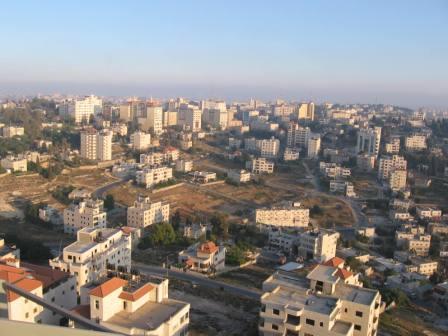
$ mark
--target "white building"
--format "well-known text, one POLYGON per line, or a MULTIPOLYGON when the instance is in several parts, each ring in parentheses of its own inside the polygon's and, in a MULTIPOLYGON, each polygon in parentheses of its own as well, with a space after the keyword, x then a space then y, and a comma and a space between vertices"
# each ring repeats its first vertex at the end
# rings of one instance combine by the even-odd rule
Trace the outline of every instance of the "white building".
POLYGON ((179 263, 184 264, 188 269, 202 273, 212 273, 225 267, 225 260, 226 248, 222 246, 216 246, 213 242, 209 241, 204 243, 197 243, 180 252, 178 257, 179 263))
POLYGON ((147 167, 142 170, 137 171, 136 176, 136 181, 138 185, 143 185, 147 188, 150 188, 159 183, 168 181, 173 178, 172 169, 171 167, 161 167, 153 168, 147 167))
POLYGON ((319 262, 325 262, 335 257, 336 256, 337 242, 340 236, 338 232, 328 230, 320 229, 312 230, 301 233, 298 236, 297 242, 298 254, 302 256, 307 259, 311 259, 315 260, 319 262))
POLYGON ((334 163, 329 163, 320 161, 319 165, 319 169, 321 174, 328 178, 337 178, 342 177, 346 178, 351 176, 351 169, 349 168, 342 167, 338 164, 334 163))
POLYGON ((146 111, 146 116, 144 117, 138 118, 138 121, 141 126, 143 130, 147 131, 152 130, 157 136, 163 132, 163 110, 161 106, 157 106, 152 104, 148 104, 146 111))
POLYGON ((293 122, 290 122, 288 126, 287 141, 287 146, 289 147, 293 147, 306 148, 308 145, 308 140, 311 134, 311 131, 309 127, 304 127, 306 128, 300 127, 297 123, 293 122))
POLYGON ((336 193, 340 193, 348 197, 355 197, 356 195, 354 188, 353 183, 352 183, 348 181, 336 180, 331 180, 330 183, 329 188, 330 186, 330 192, 336 193))
POLYGON ((112 159, 112 139, 113 133, 108 130, 103 130, 99 132, 94 129, 90 129, 80 132, 81 143, 80 152, 81 157, 89 160, 108 161, 112 159))
POLYGON ((76 306, 77 302, 76 283, 76 278, 65 272, 52 269, 48 267, 19 262, 21 260, 8 261, 8 264, 0 264, 0 297, 6 300, 0 299, 0 316, 5 317, 11 320, 33 323, 37 323, 59 325, 63 317, 13 292, 4 293, 2 283, 6 282, 16 286, 45 300, 66 309, 70 309, 76 306))
POLYGON ((186 302, 170 299, 168 295, 168 279, 164 279, 139 275, 135 276, 128 274, 127 276, 132 277, 129 281, 118 277, 107 278, 98 286, 91 289, 88 294, 88 306, 90 319, 111 330, 124 335, 172 336, 184 336, 188 334, 189 314, 190 305, 186 302))
POLYGON ((398 137, 392 137, 385 145, 385 152, 389 154, 398 154, 400 150, 400 138, 398 137))
POLYGON ((321 138, 319 134, 313 134, 309 137, 308 142, 307 154, 308 158, 314 158, 318 157, 321 147, 321 138))
POLYGON ((288 205, 262 209, 256 209, 255 214, 255 223, 260 224, 275 226, 280 227, 307 227, 309 224, 309 209, 303 208, 299 202, 294 202, 288 205))
POLYGON ((389 186, 392 191, 400 191, 405 189, 406 188, 407 178, 407 171, 405 170, 392 170, 394 171, 390 172, 388 182, 389 186))
POLYGON ((24 134, 24 128, 19 126, 4 126, 2 129, 2 136, 6 138, 11 138, 15 136, 23 136, 24 134))
POLYGON ((3 158, 1 159, 0 163, 3 168, 7 170, 9 170, 13 172, 26 172, 27 170, 27 159, 25 158, 17 157, 10 155, 3 158))
POLYGON ((181 104, 178 113, 178 125, 186 127, 189 130, 193 132, 197 132, 201 130, 201 124, 202 114, 201 110, 197 107, 192 105, 186 104, 181 104))
POLYGON ((425 150, 427 147, 426 140, 426 136, 422 134, 414 134, 405 138, 405 146, 406 150, 412 151, 416 151, 425 150))
POLYGON ((151 146, 151 135, 141 131, 135 131, 130 137, 130 141, 133 149, 139 151, 143 151, 147 149, 151 146))
POLYGON ((139 195, 133 206, 127 208, 127 225, 131 227, 139 228, 143 228, 156 223, 169 222, 170 211, 170 207, 169 203, 163 202, 151 202, 148 196, 139 195))
POLYGON ((227 178, 236 183, 243 183, 250 182, 251 178, 251 174, 249 171, 243 170, 229 170, 227 173, 227 178))
POLYGON ((62 253, 63 254, 49 261, 51 268, 69 272, 77 278, 77 290, 79 295, 82 286, 96 281, 105 275, 108 265, 121 266, 130 272, 131 262, 131 248, 132 244, 131 237, 125 234, 119 229, 86 227, 77 232, 77 241, 65 247, 62 253))
POLYGON ((182 159, 178 159, 176 162, 176 171, 185 173, 189 172, 193 170, 193 161, 189 160, 182 159))
POLYGON ((363 288, 358 276, 342 266, 330 266, 324 265, 317 265, 304 279, 294 272, 276 272, 263 283, 263 289, 264 293, 261 298, 262 307, 260 313, 259 334, 264 336, 285 335, 334 335, 357 336, 373 336, 377 334, 381 303, 381 297, 378 291, 370 289, 363 288))
POLYGON ((75 234, 79 230, 86 227, 97 228, 106 228, 106 217, 107 215, 103 208, 104 202, 101 200, 87 199, 76 204, 72 204, 64 210, 63 216, 64 226, 64 233, 75 234))
POLYGON ((297 118, 300 119, 314 120, 314 114, 315 106, 313 102, 308 102, 310 103, 301 103, 298 108, 297 111, 297 118))
POLYGON ((274 137, 269 138, 271 139, 266 139, 246 138, 244 141, 245 149, 249 151, 255 152, 261 155, 261 157, 270 158, 276 158, 278 154, 280 147, 280 141, 274 137))
POLYGON ((381 127, 376 127, 372 128, 368 128, 360 129, 358 132, 357 144, 356 149, 357 147, 357 153, 361 153, 378 156, 379 151, 380 147, 381 137, 381 131, 382 131, 381 127))
POLYGON ((407 162, 404 158, 404 157, 397 155, 392 155, 394 156, 389 156, 381 157, 378 167, 378 178, 384 180, 388 179, 390 175, 391 172, 395 170, 406 170, 407 168, 407 162))
POLYGON ((128 128, 126 124, 120 123, 113 123, 110 128, 113 133, 122 136, 126 136, 128 132, 128 128))
POLYGON ((418 218, 422 219, 431 220, 440 220, 442 217, 442 211, 439 209, 430 207, 416 206, 416 211, 418 218))
POLYGON ((102 107, 103 103, 101 99, 95 96, 91 95, 86 97, 82 99, 78 99, 74 101, 68 101, 64 103, 59 106, 59 112, 61 116, 73 118, 76 123, 87 122, 90 120, 91 116, 95 116, 102 113, 102 107))
POLYGON ((293 148, 287 147, 284 152, 283 159, 285 161, 295 161, 299 159, 299 150, 295 148, 293 148))
POLYGON ((253 159, 250 161, 246 162, 246 168, 251 169, 252 173, 257 174, 272 174, 274 171, 274 163, 271 161, 269 161, 265 158, 255 158, 257 159, 253 159))
POLYGON ((356 164, 358 169, 362 171, 369 172, 373 171, 375 167, 376 157, 375 155, 363 154, 358 154, 356 158, 356 164))

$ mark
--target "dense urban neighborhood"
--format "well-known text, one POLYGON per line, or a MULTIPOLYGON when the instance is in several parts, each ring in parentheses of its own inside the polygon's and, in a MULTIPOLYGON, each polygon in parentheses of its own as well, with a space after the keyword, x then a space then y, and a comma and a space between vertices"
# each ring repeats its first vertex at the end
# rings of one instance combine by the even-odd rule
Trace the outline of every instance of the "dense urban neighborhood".
POLYGON ((63 335, 144 335, 150 336, 217 335, 360 336, 447 335, 448 329, 448 110, 427 108, 415 109, 383 104, 340 104, 279 100, 230 101, 207 99, 55 95, 5 96, 0 99, 0 318, 8 319, 4 328, 22 328, 20 322, 45 325, 63 335))

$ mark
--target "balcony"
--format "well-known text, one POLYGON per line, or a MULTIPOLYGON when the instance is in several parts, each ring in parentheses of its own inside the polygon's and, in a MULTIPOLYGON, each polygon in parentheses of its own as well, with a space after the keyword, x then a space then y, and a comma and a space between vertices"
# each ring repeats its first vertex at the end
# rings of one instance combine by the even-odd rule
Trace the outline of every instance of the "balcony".
POLYGON ((300 317, 294 316, 288 314, 285 323, 285 327, 290 330, 293 331, 299 331, 300 329, 300 317))

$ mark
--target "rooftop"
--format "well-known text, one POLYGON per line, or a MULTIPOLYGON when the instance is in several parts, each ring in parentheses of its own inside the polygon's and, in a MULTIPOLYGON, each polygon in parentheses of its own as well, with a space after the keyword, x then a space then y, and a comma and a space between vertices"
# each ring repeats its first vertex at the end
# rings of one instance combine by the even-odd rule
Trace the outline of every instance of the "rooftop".
POLYGON ((345 285, 337 285, 334 295, 338 297, 343 300, 349 301, 360 304, 366 305, 370 305, 374 300, 378 293, 376 290, 359 287, 353 285, 349 285, 343 284, 345 285))
POLYGON ((188 304, 180 301, 169 299, 165 299, 160 303, 148 302, 141 307, 136 311, 132 313, 122 311, 116 314, 106 321, 103 321, 102 324, 114 330, 114 325, 124 328, 130 329, 135 328, 147 330, 153 330, 157 328, 176 314, 188 304))

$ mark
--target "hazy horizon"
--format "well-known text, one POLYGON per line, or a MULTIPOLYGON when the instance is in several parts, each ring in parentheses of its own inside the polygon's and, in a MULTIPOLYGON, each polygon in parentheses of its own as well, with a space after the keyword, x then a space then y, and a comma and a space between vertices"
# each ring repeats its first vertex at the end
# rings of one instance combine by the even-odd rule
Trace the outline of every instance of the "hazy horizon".
POLYGON ((4 47, 0 57, 0 95, 47 94, 58 92, 68 94, 95 94, 109 96, 141 95, 159 97, 213 97, 231 100, 239 100, 248 98, 310 100, 318 101, 395 104, 415 108, 421 106, 448 107, 448 2, 436 0, 423 3, 404 1, 377 1, 373 3, 354 1, 287 1, 279 3, 252 1, 238 2, 234 1, 218 2, 197 1, 190 3, 170 1, 139 2, 101 1, 85 4, 46 0, 34 3, 22 1, 4 3, 0 16, 0 35, 4 47))

